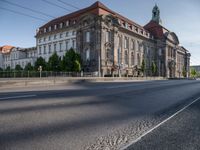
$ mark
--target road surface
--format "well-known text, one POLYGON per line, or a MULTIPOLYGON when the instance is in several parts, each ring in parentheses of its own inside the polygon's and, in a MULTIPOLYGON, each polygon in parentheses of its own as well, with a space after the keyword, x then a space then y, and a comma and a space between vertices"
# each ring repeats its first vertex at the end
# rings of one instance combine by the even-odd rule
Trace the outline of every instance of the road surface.
MULTIPOLYGON (((134 82, 81 83, 68 86, 28 89, 14 89, 1 91, 0 96, 0 149, 7 150, 69 150, 122 149, 144 134, 164 120, 172 115, 193 101, 200 96, 200 81, 190 80, 171 80, 167 81, 156 81, 134 82)), ((176 116, 166 122, 161 126, 145 136, 140 140, 129 147, 131 149, 154 149, 157 143, 163 143, 159 149, 168 149, 167 147, 171 142, 175 142, 172 148, 176 147, 176 143, 180 142, 185 143, 189 141, 187 146, 191 146, 195 139, 191 139, 192 134, 199 142, 199 134, 195 132, 200 130, 197 126, 200 114, 187 112, 194 108, 199 112, 199 102, 197 102, 176 116), (185 138, 183 142, 181 137, 186 134, 185 138), (171 135, 177 138, 175 138, 170 141, 171 135), (173 130, 174 135, 167 131, 173 130), (196 127, 191 129, 191 125, 196 127), (190 130, 195 130, 188 134, 190 130)))

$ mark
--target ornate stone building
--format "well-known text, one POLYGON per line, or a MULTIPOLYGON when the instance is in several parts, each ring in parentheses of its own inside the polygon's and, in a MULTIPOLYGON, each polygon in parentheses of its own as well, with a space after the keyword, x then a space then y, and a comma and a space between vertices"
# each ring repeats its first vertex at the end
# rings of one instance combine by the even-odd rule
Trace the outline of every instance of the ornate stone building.
POLYGON ((145 75, 149 76, 154 75, 166 77, 182 77, 185 70, 188 75, 189 69, 190 55, 186 49, 179 45, 179 40, 175 33, 170 31, 161 25, 160 11, 157 5, 153 8, 151 21, 146 26, 141 26, 117 13, 108 8, 100 2, 97 2, 88 7, 64 16, 55 19, 40 27, 36 35, 38 56, 41 56, 47 59, 49 58, 47 51, 52 53, 52 48, 62 56, 70 47, 74 47, 78 53, 80 53, 83 63, 83 70, 89 72, 97 72, 100 76, 111 75, 128 75, 132 76, 145 75), (156 66, 155 72, 152 72, 152 66, 156 66), (72 33, 70 37, 68 37, 70 32, 72 33), (73 43, 69 47, 68 43, 73 43), (50 39, 54 37, 53 41, 50 39))

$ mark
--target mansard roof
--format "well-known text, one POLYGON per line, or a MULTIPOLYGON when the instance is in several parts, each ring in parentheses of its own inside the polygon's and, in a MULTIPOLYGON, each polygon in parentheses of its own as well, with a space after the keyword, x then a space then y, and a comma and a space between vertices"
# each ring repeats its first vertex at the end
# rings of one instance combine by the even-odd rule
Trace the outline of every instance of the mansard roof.
POLYGON ((79 17, 85 13, 92 13, 97 15, 112 14, 114 16, 115 16, 123 21, 124 21, 139 28, 143 30, 146 30, 143 27, 136 23, 121 15, 113 11, 100 2, 98 1, 96 2, 90 6, 88 7, 74 12, 57 18, 50 21, 44 25, 39 28, 39 32, 36 34, 41 33, 43 33, 42 29, 47 28, 51 26, 57 25, 57 24, 66 22, 66 21, 70 20, 72 21, 78 19, 78 17, 79 17))
POLYGON ((179 41, 177 35, 173 32, 170 31, 164 27, 160 24, 159 24, 156 22, 152 20, 149 23, 143 27, 150 32, 155 38, 160 39, 167 39, 175 43, 175 44, 179 44, 179 41))

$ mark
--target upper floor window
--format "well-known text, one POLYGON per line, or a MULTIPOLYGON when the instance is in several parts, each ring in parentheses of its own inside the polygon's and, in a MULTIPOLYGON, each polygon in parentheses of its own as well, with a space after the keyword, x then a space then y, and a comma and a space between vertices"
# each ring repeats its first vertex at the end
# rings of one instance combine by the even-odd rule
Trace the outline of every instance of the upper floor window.
POLYGON ((74 31, 73 30, 72 35, 76 35, 76 31, 74 31))
POLYGON ((66 44, 66 50, 70 49, 69 48, 69 41, 67 39, 66 44))
POLYGON ((55 33, 54 37, 54 41, 57 37, 57 36, 55 33))
POLYGON ((106 42, 110 42, 111 40, 111 32, 107 31, 106 34, 106 42))
POLYGON ((62 32, 61 34, 60 32, 60 38, 64 37, 63 36, 62 32))
POLYGON ((54 47, 54 52, 56 52, 56 46, 57 46, 55 42, 54 47))
POLYGON ((41 47, 39 47, 39 54, 41 54, 41 47))
POLYGON ((69 32, 66 32, 66 37, 68 37, 69 36, 69 32))
POLYGON ((44 33, 46 33, 46 28, 44 28, 44 33))
POLYGON ((51 36, 49 36, 49 42, 51 40, 51 36))
POLYGON ((88 32, 90 31, 86 32, 86 42, 90 42, 90 32, 88 32))
POLYGON ((44 37, 43 41, 44 39, 44 43, 46 41, 46 37, 44 37))
POLYGON ((49 53, 51 53, 51 45, 49 45, 49 53))
POLYGON ((135 48, 135 41, 133 39, 132 42, 131 47, 133 51, 135 48))
POLYGON ((72 46, 75 50, 76 46, 76 42, 75 38, 72 42, 72 46))
POLYGON ((62 50, 62 43, 60 43, 60 53, 62 50))
POLYGON ((44 46, 44 54, 46 54, 46 46, 44 46))
POLYGON ((129 38, 125 37, 124 46, 125 49, 128 49, 128 39, 129 38))

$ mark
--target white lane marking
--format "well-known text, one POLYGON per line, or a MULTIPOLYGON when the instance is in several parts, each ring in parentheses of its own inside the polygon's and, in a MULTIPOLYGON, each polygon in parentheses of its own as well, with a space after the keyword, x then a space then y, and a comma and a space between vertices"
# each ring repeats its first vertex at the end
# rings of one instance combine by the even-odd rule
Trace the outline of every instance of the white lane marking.
POLYGON ((131 142, 127 145, 121 148, 121 150, 125 150, 126 149, 132 145, 139 141, 145 136, 150 133, 157 128, 168 121, 169 120, 171 119, 186 109, 193 104, 199 100, 200 100, 200 97, 199 97, 187 105, 185 106, 181 109, 175 113, 174 114, 163 121, 148 131, 144 133, 136 139, 131 142))
POLYGON ((38 95, 19 95, 19 96, 5 97, 0 98, 0 100, 14 99, 21 98, 23 98, 34 97, 38 95))

